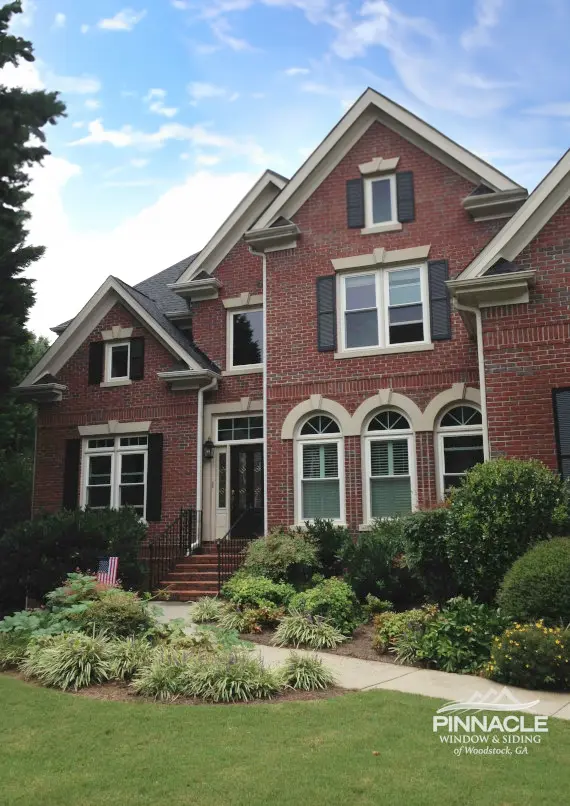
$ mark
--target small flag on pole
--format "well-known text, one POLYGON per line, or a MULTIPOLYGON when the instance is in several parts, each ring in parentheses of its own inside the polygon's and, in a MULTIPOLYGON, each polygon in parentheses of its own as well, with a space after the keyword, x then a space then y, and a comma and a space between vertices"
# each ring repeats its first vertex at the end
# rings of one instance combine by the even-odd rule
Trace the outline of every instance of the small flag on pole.
POLYGON ((97 574, 97 581, 104 584, 110 585, 114 585, 117 577, 118 563, 118 557, 100 558, 97 574))

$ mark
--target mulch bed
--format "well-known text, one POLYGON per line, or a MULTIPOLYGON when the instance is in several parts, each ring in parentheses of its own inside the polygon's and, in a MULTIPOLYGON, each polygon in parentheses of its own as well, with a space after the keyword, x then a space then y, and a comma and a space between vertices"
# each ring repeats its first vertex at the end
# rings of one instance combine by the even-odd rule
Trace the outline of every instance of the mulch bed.
MULTIPOLYGON (((374 633, 374 628, 372 624, 363 624, 354 631, 352 638, 333 649, 318 650, 330 654, 353 657, 365 660, 378 661, 390 663, 396 663, 395 656, 391 653, 380 654, 375 651, 372 645, 374 633)), ((266 629, 259 633, 247 634, 241 634, 241 639, 254 643, 266 645, 271 645, 271 639, 275 631, 266 629)))

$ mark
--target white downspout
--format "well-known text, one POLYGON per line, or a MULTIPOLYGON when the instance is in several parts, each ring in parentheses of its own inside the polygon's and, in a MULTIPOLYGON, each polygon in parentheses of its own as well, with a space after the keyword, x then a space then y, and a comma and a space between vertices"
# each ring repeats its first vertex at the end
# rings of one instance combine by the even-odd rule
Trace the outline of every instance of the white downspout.
POLYGON ((203 472, 203 421, 204 399, 204 393, 217 388, 218 378, 214 377, 206 386, 198 388, 197 437, 197 458, 196 503, 196 510, 202 513, 202 496, 203 480, 202 476, 203 472))
POLYGON ((263 419, 263 463, 264 505, 264 534, 268 534, 268 473, 267 450, 267 429, 268 425, 267 416, 267 315, 266 311, 267 307, 267 284, 266 261, 266 253, 254 250, 250 245, 249 249, 251 254, 262 258, 262 281, 263 303, 263 328, 264 352, 262 387, 263 419))
POLYGON ((481 402, 481 409, 483 428, 483 438, 484 460, 488 461, 490 457, 489 432, 488 427, 486 386, 484 358, 482 318, 480 308, 460 304, 456 298, 453 303, 457 310, 469 312, 475 314, 478 358, 478 366, 481 402))

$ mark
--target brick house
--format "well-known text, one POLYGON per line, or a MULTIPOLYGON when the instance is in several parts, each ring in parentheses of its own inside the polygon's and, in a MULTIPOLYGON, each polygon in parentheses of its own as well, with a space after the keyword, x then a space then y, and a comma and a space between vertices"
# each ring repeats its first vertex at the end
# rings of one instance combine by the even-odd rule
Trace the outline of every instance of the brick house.
POLYGON ((570 475, 570 155, 566 154, 530 195, 508 177, 385 97, 368 88, 290 180, 267 170, 202 251, 132 287, 111 275, 73 320, 55 328, 59 338, 17 390, 22 398, 38 402, 34 512, 79 506, 135 506, 156 535, 186 507, 201 511, 203 540, 212 542, 228 533, 255 535, 274 526, 300 524, 314 517, 330 518, 358 533, 374 519, 434 505, 473 463, 501 455, 536 458, 570 475))

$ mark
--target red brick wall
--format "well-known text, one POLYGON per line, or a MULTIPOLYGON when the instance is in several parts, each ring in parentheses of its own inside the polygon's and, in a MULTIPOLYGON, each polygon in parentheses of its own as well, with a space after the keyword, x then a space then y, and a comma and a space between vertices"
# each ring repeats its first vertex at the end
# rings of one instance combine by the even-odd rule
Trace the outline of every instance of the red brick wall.
POLYGON ((570 386, 570 202, 566 202, 539 234, 514 261, 522 268, 536 270, 536 287, 530 291, 530 303, 491 309, 484 314, 485 367, 488 401, 489 430, 492 456, 503 455, 526 458, 537 458, 556 469, 556 460, 552 398, 552 388, 570 386))
MULTIPOLYGON (((375 122, 293 217, 302 232, 297 248, 267 255, 268 379, 269 524, 294 523, 292 445, 280 439, 282 423, 287 413, 298 403, 317 393, 341 403, 352 414, 361 402, 387 386, 410 397, 422 408, 438 393, 459 381, 478 386, 476 349, 458 315, 453 315, 453 340, 436 343, 434 351, 335 360, 333 353, 318 353, 315 290, 316 277, 333 274, 331 258, 371 253, 374 248, 398 249, 431 244, 430 259, 447 258, 452 278, 462 271, 504 222, 473 223, 461 205, 461 200, 472 191, 473 185, 392 131, 375 122), (360 176, 358 165, 378 156, 399 158, 398 171, 413 170, 417 219, 392 233, 362 235, 360 231, 346 227, 346 180, 360 176)), ((347 500, 347 519, 352 529, 362 522, 360 439, 345 440, 347 500)), ((420 506, 431 506, 436 499, 432 434, 418 436, 418 490, 420 506)))
MULTIPOLYGON (((196 478, 196 447, 197 395, 195 391, 171 392, 166 383, 157 377, 157 372, 170 369, 175 359, 122 305, 117 304, 104 318, 57 375, 59 380, 69 387, 61 402, 41 406, 38 415, 38 429, 34 502, 34 512, 58 510, 61 506, 63 490, 63 472, 65 440, 79 437, 76 426, 103 423, 113 420, 130 422, 152 420, 151 432, 164 434, 163 497, 163 524, 172 521, 181 507, 195 504, 196 478), (133 336, 145 336, 145 378, 126 386, 106 388, 88 384, 88 344, 99 339, 101 331, 115 325, 134 327, 133 336)), ((151 531, 160 527, 152 524, 151 531)))

